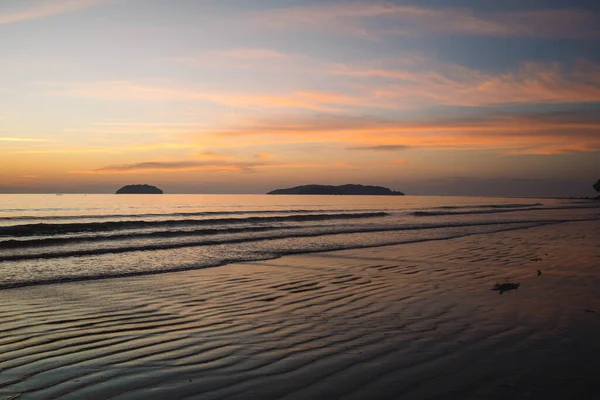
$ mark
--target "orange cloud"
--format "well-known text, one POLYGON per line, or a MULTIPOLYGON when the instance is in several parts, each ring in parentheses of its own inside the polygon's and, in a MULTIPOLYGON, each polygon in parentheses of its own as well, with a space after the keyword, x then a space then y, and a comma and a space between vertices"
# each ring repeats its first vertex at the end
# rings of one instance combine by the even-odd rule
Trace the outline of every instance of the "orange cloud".
POLYGON ((294 118, 284 117, 274 119, 242 121, 238 127, 212 133, 212 139, 224 143, 231 138, 238 138, 251 137, 254 143, 334 143, 353 150, 393 151, 414 148, 477 149, 503 149, 507 151, 534 151, 531 149, 560 149, 567 151, 586 149, 592 150, 600 146, 600 119, 592 114, 578 113, 548 114, 531 115, 504 115, 481 118, 450 119, 433 121, 403 121, 373 118, 352 118, 343 116, 294 118))
POLYGON ((146 162, 130 164, 114 165, 99 168, 90 170, 84 170, 70 171, 71 174, 127 174, 145 172, 158 172, 199 171, 197 170, 216 171, 228 171, 251 172, 256 168, 291 168, 314 167, 320 166, 315 164, 289 163, 266 163, 238 162, 234 163, 215 160, 216 161, 168 161, 146 162))
POLYGON ((0 13, 0 24, 7 24, 42 18, 69 12, 106 3, 114 2, 116 0, 64 0, 60 1, 46 1, 26 8, 9 10, 0 13))
MULTIPOLYGON (((328 75, 332 84, 344 87, 344 91, 330 91, 299 89, 281 93, 232 92, 230 88, 223 88, 219 91, 147 85, 124 81, 65 83, 47 83, 43 85, 54 88, 58 93, 72 96, 120 101, 208 102, 228 107, 251 109, 302 109, 316 111, 350 112, 357 109, 382 110, 412 109, 438 105, 481 106, 517 103, 579 103, 600 101, 600 65, 581 60, 572 64, 528 62, 513 71, 495 74, 487 73, 453 64, 442 63, 427 57, 413 55, 405 58, 371 61, 367 63, 347 64, 321 62, 314 60, 303 66, 303 77, 308 80, 328 75)), ((275 60, 260 64, 255 67, 270 69, 277 67, 286 70, 295 68, 283 54, 275 60)), ((115 132, 126 132, 136 129, 126 126, 110 128, 115 132)), ((176 127, 147 126, 159 133, 176 127)), ((222 63, 231 64, 226 58, 222 63)))
POLYGON ((140 145, 133 145, 128 147, 128 149, 133 150, 170 150, 193 149, 202 148, 205 146, 198 145, 193 143, 173 142, 161 142, 157 143, 148 144, 140 145))
POLYGON ((125 135, 170 134, 192 132, 207 126, 206 122, 142 122, 110 121, 96 123, 83 127, 66 129, 65 132, 81 134, 89 134, 102 135, 106 134, 113 135, 125 135))
POLYGON ((545 146, 521 149, 513 150, 508 152, 508 154, 519 155, 524 155, 528 154, 533 155, 548 155, 561 154, 574 153, 596 151, 600 151, 600 142, 595 144, 582 144, 568 145, 568 144, 556 146, 545 146))
POLYGON ((202 151, 204 152, 199 152, 195 154, 195 156, 201 159, 210 160, 217 160, 229 162, 231 163, 236 161, 236 157, 232 156, 233 155, 222 154, 211 151, 202 151))
POLYGON ((348 150, 362 150, 377 151, 392 152, 412 149, 413 147, 405 145, 377 145, 373 146, 363 146, 349 147, 348 150))
POLYGON ((395 159, 394 161, 393 159, 392 165, 398 166, 402 166, 410 164, 408 160, 404 159, 395 159))
POLYGON ((179 161, 178 161, 171 162, 147 162, 131 164, 113 165, 90 170, 70 171, 73 174, 109 174, 122 173, 126 174, 131 173, 147 172, 166 171, 185 171, 208 170, 217 170, 240 171, 244 171, 244 166, 237 165, 218 162, 179 161))
POLYGON ((80 97, 124 101, 163 101, 167 102, 180 101, 206 101, 229 107, 252 108, 297 108, 323 111, 328 110, 334 110, 335 105, 352 104, 360 105, 360 101, 350 96, 336 93, 330 93, 311 91, 300 91, 288 93, 276 94, 217 92, 207 92, 183 89, 144 85, 136 84, 124 81, 110 81, 108 82, 80 83, 45 83, 44 86, 62 86, 67 88, 58 90, 58 93, 80 97))

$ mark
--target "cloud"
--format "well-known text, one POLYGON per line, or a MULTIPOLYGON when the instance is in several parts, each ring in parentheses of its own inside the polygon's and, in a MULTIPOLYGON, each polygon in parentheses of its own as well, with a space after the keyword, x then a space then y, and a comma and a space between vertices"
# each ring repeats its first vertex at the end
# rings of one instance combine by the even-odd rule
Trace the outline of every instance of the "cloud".
POLYGON ((117 1, 115 0, 70 0, 50 1, 46 0, 44 1, 40 1, 29 7, 24 7, 20 9, 10 9, 0 13, 0 25, 20 22, 48 17, 98 5, 117 1))
POLYGON ((199 161, 192 160, 188 161, 165 161, 147 162, 128 164, 112 165, 90 170, 86 170, 70 171, 71 174, 122 174, 152 172, 166 172, 197 171, 201 170, 210 171, 224 171, 253 172, 255 168, 291 168, 316 167, 317 165, 311 164, 289 163, 244 162, 229 162, 216 160, 206 161, 199 161))
POLYGON ((334 163, 334 166, 345 169, 354 169, 354 168, 350 163, 344 162, 338 162, 334 163))
POLYGON ((196 157, 200 159, 209 160, 219 160, 224 162, 233 163, 237 161, 236 157, 232 155, 224 154, 212 151, 203 151, 195 154, 196 157))
POLYGON ((299 29, 324 30, 338 34, 372 38, 393 35, 469 35, 503 37, 550 37, 583 38, 600 36, 600 18, 596 13, 573 9, 541 9, 526 11, 476 12, 468 9, 448 8, 429 8, 410 5, 397 5, 379 2, 339 2, 265 10, 256 14, 255 20, 263 26, 269 26, 282 29, 299 29))
POLYGON ((210 60, 226 59, 232 61, 260 60, 262 61, 285 60, 291 57, 286 53, 267 48, 230 48, 228 49, 205 51, 198 57, 188 57, 170 58, 171 61, 201 65, 210 65, 210 60))
MULTIPOLYGON (((213 68, 251 68, 257 72, 284 71, 289 74, 296 73, 309 85, 316 81, 315 87, 322 87, 322 80, 325 75, 330 85, 335 85, 340 88, 337 93, 324 93, 318 90, 297 90, 283 96, 269 96, 258 98, 240 93, 228 94, 228 88, 215 95, 207 93, 195 97, 224 104, 238 105, 246 103, 263 105, 272 98, 271 103, 325 111, 329 109, 380 109, 384 110, 409 109, 438 105, 481 106, 520 103, 579 103, 600 101, 600 64, 581 60, 570 63, 526 61, 514 69, 494 73, 468 68, 457 64, 447 63, 419 54, 407 54, 392 58, 348 63, 322 61, 296 54, 286 54, 275 52, 278 56, 268 60, 252 58, 240 62, 231 59, 228 50, 217 56, 210 58, 213 68)), ((134 91, 130 88, 122 91, 124 96, 134 91)), ((147 92, 142 96, 151 99, 147 92)), ((244 54, 239 48, 235 53, 244 54)), ((268 54, 268 50, 260 50, 268 54)))
POLYGON ((561 145, 555 146, 557 145, 544 146, 520 149, 509 151, 508 154, 517 155, 548 155, 561 154, 576 153, 596 151, 600 151, 600 143, 593 144, 579 144, 571 145, 567 144, 561 145))
POLYGON ((275 158, 275 156, 274 154, 264 153, 258 153, 260 154, 256 154, 255 157, 261 160, 267 160, 275 158))
POLYGON ((192 149, 203 148, 204 146, 192 143, 174 142, 157 142, 159 143, 154 143, 139 145, 133 145, 128 147, 128 149, 141 151, 148 150, 171 150, 192 149))
POLYGON ((230 57, 230 58, 247 59, 251 58, 256 59, 264 59, 268 60, 286 58, 287 56, 286 54, 272 49, 264 48, 234 48, 232 49, 227 49, 214 51, 209 53, 215 56, 219 56, 220 55, 230 57))
POLYGON ((177 57, 167 58, 166 61, 188 66, 199 68, 210 68, 221 71, 232 69, 258 69, 269 72, 281 72, 283 68, 287 74, 294 73, 322 73, 326 63, 305 54, 284 52, 267 48, 232 48, 228 49, 205 51, 192 56, 177 57))
POLYGON ((10 137, 0 137, 0 142, 43 142, 47 141, 44 139, 34 138, 30 138, 10 137))
POLYGON ((392 161, 392 165, 397 166, 402 166, 410 164, 410 162, 408 160, 404 159, 396 159, 392 161))
MULTIPOLYGON (((114 101, 211 103, 226 107, 253 110, 281 110, 292 109, 352 113, 359 109, 366 110, 383 110, 414 109, 433 106, 460 106, 477 107, 493 105, 528 103, 543 104, 600 102, 600 64, 579 60, 569 64, 561 63, 525 62, 515 69, 497 73, 489 73, 435 60, 421 55, 411 55, 404 57, 345 64, 314 60, 302 66, 305 83, 297 89, 265 92, 234 90, 223 86, 221 90, 145 84, 127 81, 83 82, 53 82, 41 83, 41 87, 49 87, 53 94, 114 101), (324 91, 322 83, 324 75, 335 90, 324 91)), ((260 63, 254 67, 286 71, 295 68, 282 54, 280 59, 260 63)), ((112 127, 117 133, 133 130, 126 127, 112 127)), ((231 64, 226 59, 214 60, 216 64, 231 64)), ((174 129, 175 127, 155 127, 147 129, 174 129)))
POLYGON ((66 129, 65 132, 81 134, 107 135, 137 135, 160 134, 169 134, 194 132, 207 126, 206 122, 150 122, 128 121, 108 121, 95 123, 84 127, 66 129))
POLYGON ((283 108, 296 108, 314 110, 334 110, 337 105, 359 104, 359 100, 343 94, 312 91, 296 91, 288 93, 239 93, 223 91, 215 92, 145 85, 124 81, 107 81, 109 82, 53 83, 43 83, 42 86, 59 87, 57 93, 76 97, 124 101, 156 101, 160 102, 189 101, 199 101, 210 102, 229 107, 278 109, 283 108))
POLYGON ((374 108, 411 108, 435 105, 481 106, 518 103, 579 103, 600 101, 600 65, 581 60, 569 65, 558 63, 525 62, 516 70, 493 74, 471 69, 458 65, 441 63, 425 57, 418 57, 408 60, 383 60, 364 65, 340 65, 331 69, 330 74, 358 79, 357 84, 370 94, 364 102, 374 108), (385 82, 370 81, 360 84, 361 79, 377 79, 385 82))
MULTIPOLYGON (((163 151, 172 151, 202 149, 206 146, 191 142, 158 142, 143 144, 126 144, 120 145, 110 144, 105 146, 83 147, 70 147, 68 144, 65 148, 65 143, 55 142, 50 146, 43 146, 36 148, 32 148, 29 145, 24 149, 5 151, 5 154, 38 154, 42 155, 63 154, 119 154, 125 154, 134 151, 139 152, 160 150, 163 151)), ((107 142, 98 142, 103 145, 107 142)))
POLYGON ((352 150, 363 150, 380 151, 391 152, 395 151, 408 150, 414 147, 410 146, 404 145, 378 145, 376 146, 366 146, 350 147, 347 149, 352 150))
MULTIPOLYGON (((470 150, 475 149, 488 149, 499 150, 509 153, 522 152, 543 152, 547 154, 554 154, 558 152, 593 151, 600 145, 600 117, 593 111, 587 112, 543 113, 526 115, 520 114, 507 114, 491 115, 475 118, 454 118, 419 120, 397 120, 373 117, 353 118, 341 115, 293 117, 285 116, 268 119, 254 119, 247 121, 240 121, 239 125, 212 133, 212 138, 216 143, 233 139, 238 143, 248 136, 255 144, 308 143, 326 143, 342 145, 351 150, 393 151, 413 148, 454 149, 470 150)), ((211 132, 203 132, 204 138, 211 132)))
POLYGON ((56 147, 54 148, 31 149, 23 150, 18 150, 6 152, 6 154, 35 154, 44 155, 63 154, 67 155, 82 154, 99 154, 108 153, 113 154, 118 153, 122 153, 124 149, 116 148, 106 148, 96 147, 80 148, 64 147, 60 148, 56 147))
POLYGON ((91 170, 69 171, 73 174, 104 174, 127 173, 152 172, 161 171, 190 171, 203 170, 242 171, 249 167, 215 161, 206 162, 198 161, 173 161, 169 162, 146 162, 129 164, 111 165, 91 170))

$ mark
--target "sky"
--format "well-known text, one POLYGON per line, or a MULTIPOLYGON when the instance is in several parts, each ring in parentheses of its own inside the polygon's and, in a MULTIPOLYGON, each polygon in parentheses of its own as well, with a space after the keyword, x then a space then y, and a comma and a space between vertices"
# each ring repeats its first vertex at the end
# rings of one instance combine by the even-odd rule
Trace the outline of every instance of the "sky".
POLYGON ((593 196, 592 185, 600 176, 600 3, 596 0, 423 0, 417 1, 259 0, 0 0, 0 193, 111 193, 125 184, 150 183, 169 193, 262 193, 277 188, 308 184, 374 184, 417 195, 547 196, 593 196))

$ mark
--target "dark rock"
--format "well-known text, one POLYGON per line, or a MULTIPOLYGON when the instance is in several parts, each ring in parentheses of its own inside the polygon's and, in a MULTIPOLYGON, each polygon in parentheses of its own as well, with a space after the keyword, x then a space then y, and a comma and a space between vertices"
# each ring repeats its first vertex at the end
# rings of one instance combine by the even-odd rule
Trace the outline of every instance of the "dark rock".
POLYGON ((137 185, 128 185, 121 188, 117 190, 116 194, 163 194, 162 190, 154 186, 145 184, 139 184, 137 185))
POLYGON ((317 185, 313 184, 283 189, 279 189, 266 193, 276 195, 280 194, 297 195, 380 195, 397 196, 404 195, 404 193, 379 186, 369 186, 354 184, 348 184, 339 186, 323 185, 317 185))

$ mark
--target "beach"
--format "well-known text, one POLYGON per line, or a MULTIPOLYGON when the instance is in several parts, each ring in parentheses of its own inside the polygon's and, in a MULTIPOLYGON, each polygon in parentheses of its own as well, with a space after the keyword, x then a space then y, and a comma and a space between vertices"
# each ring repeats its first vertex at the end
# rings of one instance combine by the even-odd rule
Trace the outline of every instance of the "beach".
POLYGON ((553 1, 411 0, 0 0, 0 141, 0 400, 600 400, 600 0, 553 1))
POLYGON ((107 279, 0 289, 0 395, 2 399, 366 399, 484 399, 597 399, 595 379, 600 368, 600 273, 600 222, 593 220, 550 224, 405 244, 284 256, 268 260, 234 263, 214 268, 107 279), (520 288, 500 294, 492 289, 495 283, 520 283, 520 288))

